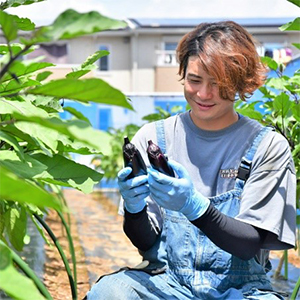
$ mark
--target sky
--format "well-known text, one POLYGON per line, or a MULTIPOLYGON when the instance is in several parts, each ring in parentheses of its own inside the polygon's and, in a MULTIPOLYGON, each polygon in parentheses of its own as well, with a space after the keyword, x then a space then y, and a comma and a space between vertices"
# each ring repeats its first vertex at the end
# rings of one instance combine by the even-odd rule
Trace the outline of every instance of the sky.
POLYGON ((20 17, 26 17, 33 21, 37 26, 48 25, 52 23, 58 15, 67 9, 72 8, 79 12, 97 11, 106 16, 117 19, 136 18, 218 18, 222 19, 239 18, 281 18, 291 17, 291 19, 300 16, 300 8, 285 0, 48 0, 36 3, 29 5, 16 7, 5 10, 9 13, 18 15, 20 17))

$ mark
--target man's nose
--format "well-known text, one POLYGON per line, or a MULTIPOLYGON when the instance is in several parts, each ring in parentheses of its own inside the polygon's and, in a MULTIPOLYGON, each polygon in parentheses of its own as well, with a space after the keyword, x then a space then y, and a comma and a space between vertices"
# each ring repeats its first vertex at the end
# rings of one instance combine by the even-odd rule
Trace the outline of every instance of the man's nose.
POLYGON ((211 84, 204 84, 200 86, 197 92, 197 96, 201 99, 205 100, 206 99, 211 99, 213 96, 212 88, 211 84))

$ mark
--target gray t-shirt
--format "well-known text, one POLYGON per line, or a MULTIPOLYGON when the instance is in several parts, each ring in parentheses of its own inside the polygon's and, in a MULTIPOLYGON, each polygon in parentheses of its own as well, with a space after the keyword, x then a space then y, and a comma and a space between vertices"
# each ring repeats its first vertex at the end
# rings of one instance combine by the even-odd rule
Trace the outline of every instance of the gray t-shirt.
MULTIPOLYGON (((206 197, 214 196, 228 191, 234 188, 236 173, 242 158, 251 145, 254 138, 262 127, 258 122, 243 116, 234 124, 224 129, 216 131, 209 131, 198 128, 193 122, 188 111, 165 119, 166 154, 169 158, 182 164, 188 171, 196 189, 206 197)), ((295 242, 295 190, 296 180, 294 166, 289 146, 285 138, 279 134, 272 131, 265 136, 258 148, 253 160, 250 176, 245 185, 241 198, 240 212, 236 218, 244 222, 266 230, 270 232, 263 247, 265 249, 283 249, 287 248, 281 242, 294 246, 295 242)), ((150 139, 157 144, 155 123, 150 123, 143 126, 136 134, 132 141, 141 153, 146 165, 150 165, 146 153, 147 146, 150 139)), ((160 208, 148 196, 148 214, 156 227, 161 228, 160 208)))

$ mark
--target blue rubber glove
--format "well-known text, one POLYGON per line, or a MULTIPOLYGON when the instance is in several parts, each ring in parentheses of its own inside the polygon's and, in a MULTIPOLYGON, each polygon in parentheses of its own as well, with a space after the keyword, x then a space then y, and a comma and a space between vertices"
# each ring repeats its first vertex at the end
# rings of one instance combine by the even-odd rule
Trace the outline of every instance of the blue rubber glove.
POLYGON ((169 159, 169 164, 177 174, 178 178, 171 177, 159 172, 152 168, 148 169, 148 180, 150 192, 150 196, 161 206, 167 209, 181 212, 191 221, 195 220, 204 214, 210 203, 209 199, 205 197, 195 190, 194 186, 186 169, 180 164, 169 159))
POLYGON ((134 177, 128 180, 127 177, 132 171, 132 167, 125 167, 119 171, 118 176, 118 184, 120 192, 124 200, 124 205, 127 211, 131 213, 137 213, 143 210, 146 204, 145 198, 149 195, 148 179, 147 175, 142 175, 134 177))

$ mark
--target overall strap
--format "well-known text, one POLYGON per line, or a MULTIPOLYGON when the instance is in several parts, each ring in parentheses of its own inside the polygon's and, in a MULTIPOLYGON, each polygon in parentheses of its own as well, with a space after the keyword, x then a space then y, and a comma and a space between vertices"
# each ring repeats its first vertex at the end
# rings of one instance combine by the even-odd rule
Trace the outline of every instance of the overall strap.
POLYGON ((157 142, 157 143, 161 150, 164 154, 166 153, 166 149, 165 134, 164 124, 164 120, 163 119, 155 122, 156 126, 157 142))
POLYGON ((263 127, 254 139, 251 146, 250 147, 246 152, 246 153, 242 158, 240 165, 238 169, 238 172, 235 184, 235 188, 238 189, 243 189, 245 183, 249 177, 251 169, 252 161, 255 154, 260 143, 266 134, 272 130, 274 129, 271 127, 263 127))

